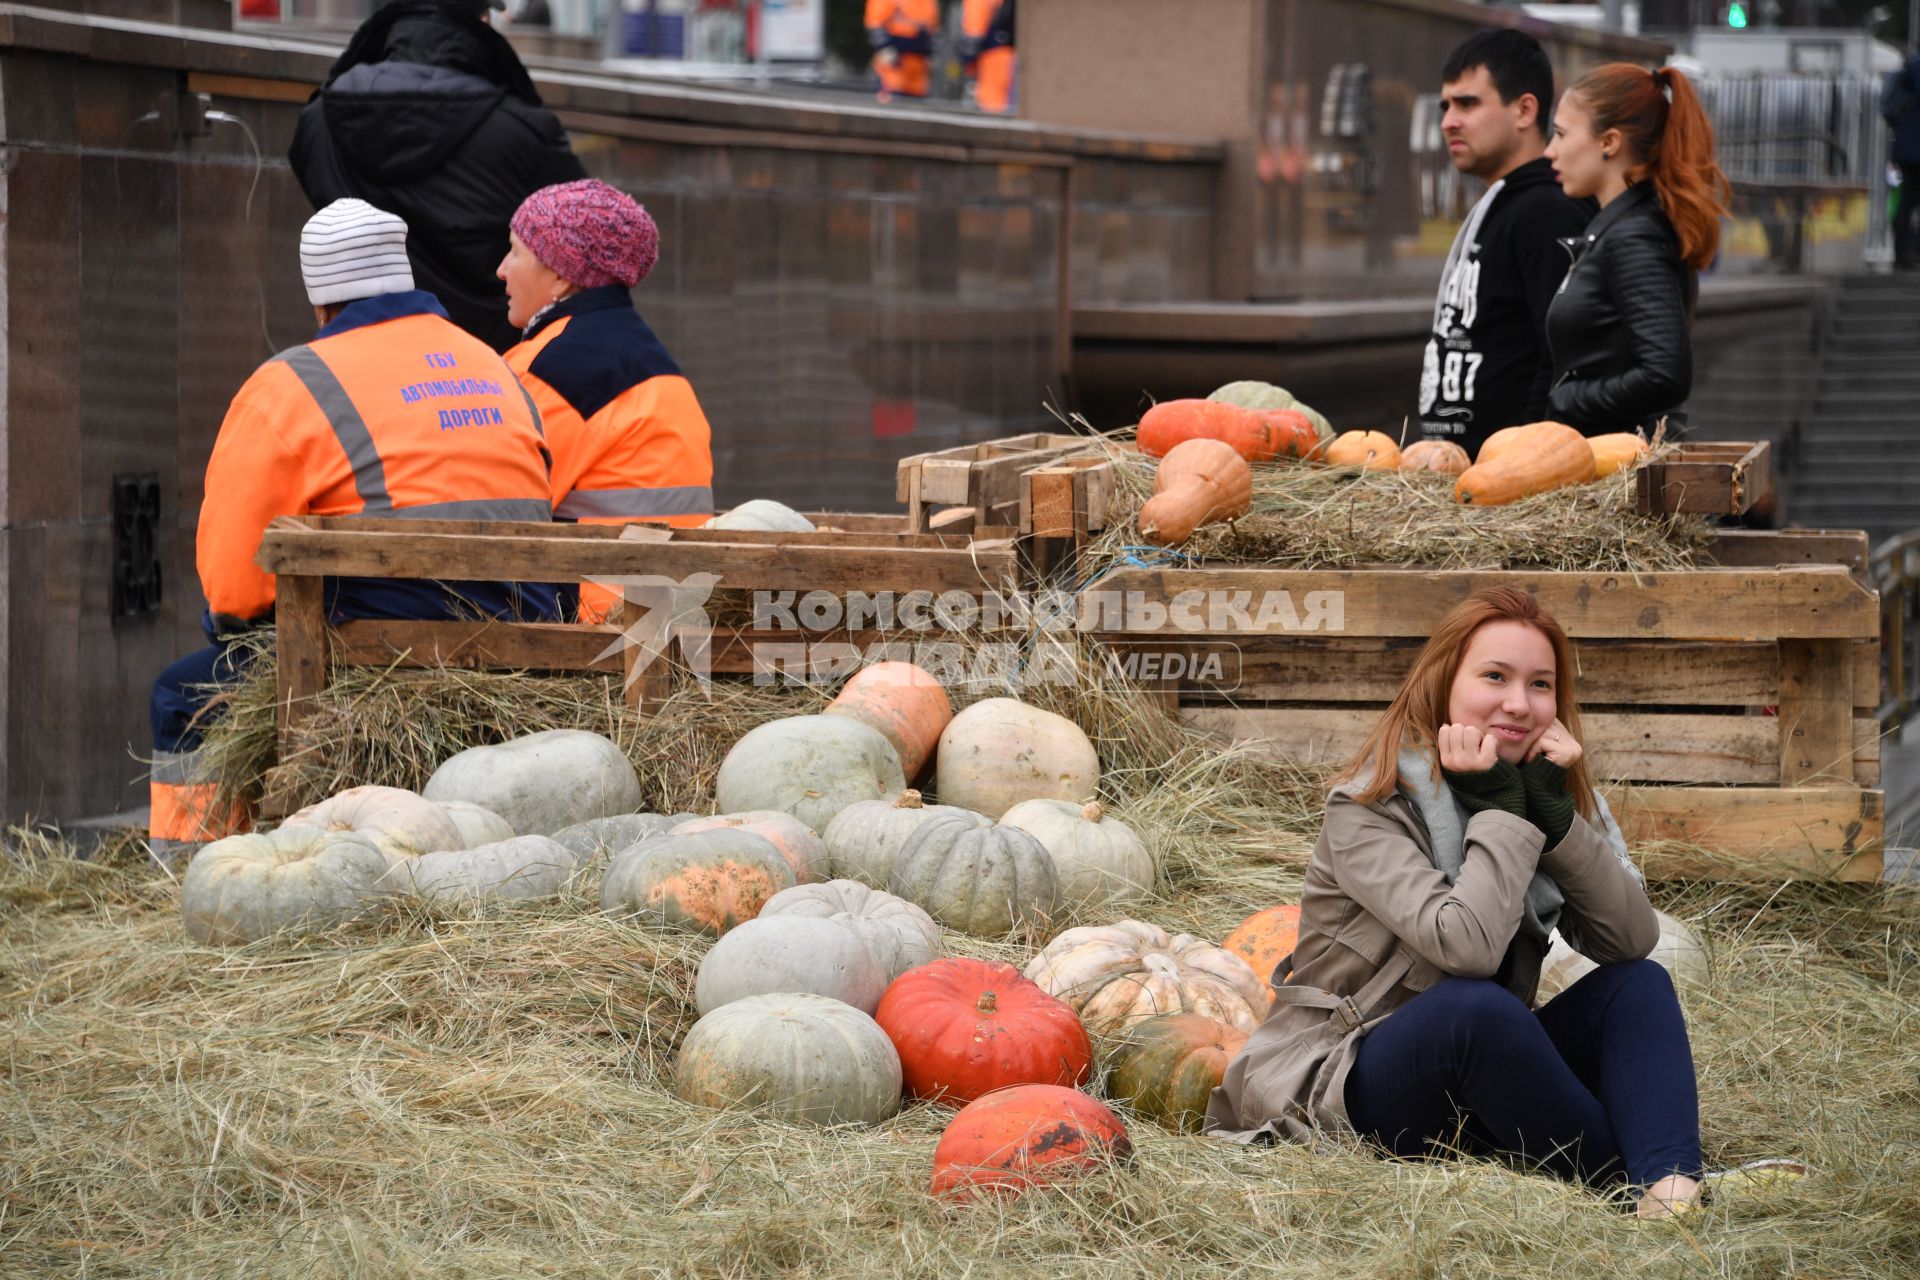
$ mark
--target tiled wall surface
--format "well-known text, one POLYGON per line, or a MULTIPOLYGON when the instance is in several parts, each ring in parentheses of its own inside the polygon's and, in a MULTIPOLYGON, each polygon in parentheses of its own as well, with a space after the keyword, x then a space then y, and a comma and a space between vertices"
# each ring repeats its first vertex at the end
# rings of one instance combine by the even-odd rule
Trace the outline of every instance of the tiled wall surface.
MULTIPOLYGON (((0 705, 6 723, 0 785, 6 817, 72 818, 143 805, 149 683, 165 664, 201 642, 193 538, 205 463, 231 395, 262 360, 313 332, 296 262, 298 231, 311 209, 284 162, 298 103, 216 93, 214 107, 242 122, 214 121, 205 137, 177 137, 172 112, 186 76, 139 33, 93 29, 93 57, 66 56, 58 39, 23 47, 18 18, 0 39, 0 289, 5 483, 0 485, 0 705), (116 622, 112 609, 111 481, 127 471, 160 475, 164 604, 159 614, 116 622)), ((893 463, 902 454, 1049 426, 1064 367, 1061 275, 1069 158, 1025 139, 983 155, 951 144, 916 155, 897 141, 800 150, 746 129, 727 142, 663 142, 611 136, 583 127, 574 141, 590 171, 636 194, 662 225, 663 260, 635 300, 691 378, 715 428, 716 489, 723 504, 767 496, 801 507, 892 510, 893 463)), ((1074 224, 1074 288, 1093 296, 1148 297, 1205 291, 1186 260, 1206 233, 1207 163, 1114 157, 1086 162, 1090 214, 1074 224)), ((264 77, 316 75, 326 60, 249 47, 231 69, 264 77)), ((548 100, 560 107, 590 91, 557 87, 548 100)), ((796 109, 792 129, 819 128, 796 109)))

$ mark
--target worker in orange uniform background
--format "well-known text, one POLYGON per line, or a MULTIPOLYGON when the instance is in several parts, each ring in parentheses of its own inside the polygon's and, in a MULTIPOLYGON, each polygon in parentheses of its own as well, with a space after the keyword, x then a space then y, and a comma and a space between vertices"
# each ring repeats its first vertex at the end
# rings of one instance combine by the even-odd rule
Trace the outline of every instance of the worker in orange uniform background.
MULTIPOLYGON (((508 251, 497 270, 506 287, 510 322, 522 328, 523 340, 504 357, 540 408, 554 460, 552 491, 555 519, 595 523, 656 522, 678 527, 699 527, 713 515, 710 426, 691 385, 634 306, 629 291, 648 275, 659 258, 659 233, 653 220, 633 198, 601 181, 590 179, 546 187, 526 199, 512 218, 508 251)), ((578 615, 585 621, 604 621, 616 600, 605 586, 583 585, 578 615)))
MULTIPOLYGON (((414 289, 403 221, 355 198, 332 202, 306 223, 300 241, 302 275, 320 328, 312 342, 280 353, 253 373, 231 402, 208 463, 197 537, 197 568, 208 607, 203 626, 213 644, 170 665, 156 681, 150 702, 154 741, 150 831, 154 855, 166 862, 204 841, 245 829, 245 814, 214 811, 214 791, 198 752, 206 711, 219 685, 236 683, 252 650, 233 643, 273 619, 276 578, 254 564, 265 530, 276 516, 371 514, 475 520, 550 520, 549 458, 535 408, 499 355, 451 322, 433 295, 414 289)), ((551 620, 558 616, 555 590, 540 584, 348 579, 326 580, 329 619, 485 616, 551 620)))
POLYGON ((880 81, 879 101, 886 102, 893 96, 924 97, 928 94, 930 57, 933 51, 933 33, 940 23, 938 0, 866 0, 865 23, 870 43, 874 50, 873 67, 880 81))
POLYGON ((1013 106, 1015 66, 1015 0, 964 0, 962 54, 968 73, 975 81, 975 102, 984 111, 999 114, 1009 113, 1013 106))

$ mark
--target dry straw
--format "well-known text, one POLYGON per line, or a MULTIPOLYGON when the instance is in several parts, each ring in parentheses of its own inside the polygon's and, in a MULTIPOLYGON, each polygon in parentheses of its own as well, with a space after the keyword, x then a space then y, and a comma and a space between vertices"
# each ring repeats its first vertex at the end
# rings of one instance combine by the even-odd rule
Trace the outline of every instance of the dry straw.
MULTIPOLYGON (((943 1112, 917 1104, 877 1129, 812 1130, 680 1104, 666 1087, 704 938, 600 917, 591 885, 563 900, 444 915, 394 910, 341 934, 220 951, 192 945, 180 930, 177 887, 125 841, 85 861, 48 835, 14 830, 0 865, 0 1011, 7 1095, 0 1111, 0 1271, 19 1275, 560 1276, 956 1275, 1222 1276, 1264 1271, 1330 1277, 1900 1276, 1920 1257, 1920 932, 1910 904, 1866 889, 1660 887, 1659 903, 1696 923, 1710 948, 1711 984, 1684 996, 1698 1062, 1708 1159, 1800 1154, 1821 1171, 1801 1187, 1720 1205, 1683 1228, 1642 1226, 1588 1192, 1486 1163, 1390 1163, 1352 1147, 1253 1149, 1164 1133, 1135 1117, 1133 1167, 1011 1203, 952 1209, 924 1193, 943 1112)), ((1325 776, 1190 737, 1111 675, 1087 666, 1078 681, 1029 695, 1071 715, 1101 742, 1108 800, 1164 856, 1163 882, 1132 914, 1217 938, 1254 907, 1297 898, 1325 776)), ((469 739, 573 724, 609 730, 630 752, 660 808, 707 808, 716 753, 747 723, 819 704, 815 692, 735 690, 715 703, 683 686, 657 721, 630 721, 605 682, 393 673, 336 682, 299 774, 307 788, 348 781, 416 785, 433 759, 469 739)), ((259 763, 261 687, 237 694, 222 749, 259 763)), ((964 952, 1019 961, 1034 941, 953 939, 964 952)))

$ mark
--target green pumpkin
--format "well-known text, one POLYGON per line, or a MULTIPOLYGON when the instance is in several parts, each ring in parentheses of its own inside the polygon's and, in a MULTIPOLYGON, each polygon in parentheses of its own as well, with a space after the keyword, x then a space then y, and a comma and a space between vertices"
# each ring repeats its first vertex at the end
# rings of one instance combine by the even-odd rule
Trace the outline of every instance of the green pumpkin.
POLYGON ((1152 1017, 1132 1026, 1111 1055, 1108 1082, 1109 1097, 1179 1133, 1198 1131, 1205 1116, 1211 1091, 1221 1083, 1227 1065, 1246 1043, 1247 1032, 1192 1012, 1152 1017))

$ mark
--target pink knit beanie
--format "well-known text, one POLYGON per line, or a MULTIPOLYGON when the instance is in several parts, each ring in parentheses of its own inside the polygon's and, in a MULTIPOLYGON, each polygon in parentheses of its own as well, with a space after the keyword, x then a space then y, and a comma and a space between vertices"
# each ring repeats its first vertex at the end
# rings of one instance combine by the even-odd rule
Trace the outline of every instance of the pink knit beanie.
POLYGON ((568 282, 582 289, 617 284, 632 287, 645 278, 658 260, 659 237, 656 225, 645 209, 626 194, 599 180, 586 179, 545 187, 528 196, 511 219, 511 230, 546 266, 568 282))

